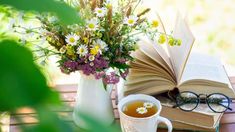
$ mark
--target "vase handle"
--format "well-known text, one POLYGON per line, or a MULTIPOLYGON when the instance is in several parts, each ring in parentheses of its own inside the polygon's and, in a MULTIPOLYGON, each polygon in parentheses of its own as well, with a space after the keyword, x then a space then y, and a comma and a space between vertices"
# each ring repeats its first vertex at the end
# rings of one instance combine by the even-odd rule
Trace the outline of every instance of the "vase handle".
POLYGON ((106 90, 109 94, 111 96, 112 91, 114 86, 116 85, 112 84, 108 84, 106 90))

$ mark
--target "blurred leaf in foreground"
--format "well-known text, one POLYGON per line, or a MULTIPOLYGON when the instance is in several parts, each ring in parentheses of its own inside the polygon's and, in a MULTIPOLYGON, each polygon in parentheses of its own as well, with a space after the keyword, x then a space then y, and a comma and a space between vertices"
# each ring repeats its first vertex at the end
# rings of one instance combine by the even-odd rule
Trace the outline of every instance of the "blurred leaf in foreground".
POLYGON ((62 23, 67 24, 81 23, 82 21, 79 16, 77 11, 68 5, 62 2, 57 1, 53 0, 1 0, 0 3, 0 4, 9 5, 15 7, 16 9, 28 11, 36 11, 41 13, 44 12, 49 12, 54 13, 58 16, 62 23))
POLYGON ((102 121, 97 120, 88 115, 84 113, 77 113, 81 119, 85 121, 86 125, 89 130, 81 130, 79 131, 86 132, 121 132, 120 126, 117 124, 113 123, 113 125, 109 126, 105 126, 102 122, 102 121))
POLYGON ((44 105, 48 103, 55 104, 59 104, 59 94, 51 90, 47 85, 45 78, 36 65, 33 61, 33 57, 31 52, 24 47, 21 46, 13 41, 5 40, 0 43, 0 96, 0 100, 1 104, 0 107, 0 111, 13 111, 20 107, 28 106, 33 107, 41 105, 44 105))

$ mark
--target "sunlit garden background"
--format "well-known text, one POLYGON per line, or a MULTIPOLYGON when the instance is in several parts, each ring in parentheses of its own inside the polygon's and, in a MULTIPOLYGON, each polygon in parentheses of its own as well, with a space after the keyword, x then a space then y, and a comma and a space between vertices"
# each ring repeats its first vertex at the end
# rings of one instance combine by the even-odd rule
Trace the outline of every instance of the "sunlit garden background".
MULTIPOLYGON (((193 52, 199 52, 214 55, 220 57, 224 63, 224 64, 229 75, 231 76, 235 75, 235 53, 234 55, 235 47, 235 16, 234 18, 235 10, 234 6, 235 4, 235 0, 143 0, 142 7, 151 7, 152 14, 155 12, 159 13, 168 32, 172 29, 174 24, 175 16, 178 11, 185 16, 186 16, 190 27, 196 39, 193 49, 193 52)), ((19 23, 28 27, 37 25, 37 21, 31 21, 33 14, 29 13, 21 12, 4 7, 0 5, 0 40, 5 38, 9 38, 19 40, 32 50, 38 49, 32 43, 42 43, 41 41, 37 42, 25 42, 25 39, 33 36, 33 34, 21 35, 20 37, 14 34, 14 29, 11 27, 13 22, 17 21, 19 23)), ((52 87, 56 84, 68 84, 77 83, 79 75, 76 73, 69 75, 62 74, 56 64, 57 58, 55 57, 51 57, 44 61, 40 59, 37 61, 41 69, 46 76, 49 83, 52 87)), ((157 15, 150 15, 154 19, 157 15)), ((140 6, 139 10, 143 9, 140 6)), ((13 52, 9 50, 8 52, 13 52)))

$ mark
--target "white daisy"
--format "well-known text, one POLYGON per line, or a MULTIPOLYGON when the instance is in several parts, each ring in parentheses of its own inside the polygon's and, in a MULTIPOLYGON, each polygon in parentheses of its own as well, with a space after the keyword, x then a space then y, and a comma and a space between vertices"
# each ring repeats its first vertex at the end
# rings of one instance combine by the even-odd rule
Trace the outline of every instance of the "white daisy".
POLYGON ((96 16, 100 17, 104 17, 106 15, 107 9, 103 7, 101 8, 95 8, 95 12, 96 16))
POLYGON ((94 43, 93 47, 96 48, 100 49, 101 50, 106 50, 104 51, 108 50, 107 44, 103 41, 101 39, 97 39, 94 43))
POLYGON ((86 45, 80 45, 77 49, 77 54, 81 55, 79 56, 84 56, 88 53, 88 49, 86 45))
POLYGON ((65 41, 69 44, 73 46, 77 44, 77 41, 81 38, 75 34, 70 34, 66 36, 65 35, 66 39, 65 41))
POLYGON ((138 19, 138 17, 136 16, 132 16, 134 15, 127 17, 124 19, 124 24, 126 24, 130 26, 131 26, 135 25, 138 19))
POLYGON ((88 21, 87 22, 87 26, 88 30, 93 31, 95 31, 98 27, 98 20, 94 18, 88 21))
POLYGON ((144 114, 148 112, 146 108, 144 107, 140 107, 136 109, 136 112, 140 114, 144 114))
POLYGON ((147 102, 145 102, 144 105, 145 108, 152 108, 153 107, 153 103, 147 102))

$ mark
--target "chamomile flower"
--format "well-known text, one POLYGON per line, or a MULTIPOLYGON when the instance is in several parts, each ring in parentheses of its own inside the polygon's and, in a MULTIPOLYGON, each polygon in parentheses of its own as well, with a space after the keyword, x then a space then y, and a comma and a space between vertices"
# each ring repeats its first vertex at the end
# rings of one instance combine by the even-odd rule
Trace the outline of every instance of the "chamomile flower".
POLYGON ((145 102, 144 105, 145 108, 152 108, 153 107, 153 103, 147 102, 145 102))
POLYGON ((100 39, 97 39, 94 43, 93 47, 97 47, 99 50, 105 50, 105 52, 108 48, 106 43, 100 39))
POLYGON ((144 107, 140 107, 136 109, 136 112, 140 114, 144 114, 148 112, 148 110, 144 107))
POLYGON ((101 8, 95 8, 95 12, 96 16, 100 17, 104 17, 106 15, 107 9, 103 7, 101 8))
POLYGON ((95 56, 93 55, 92 55, 88 57, 89 62, 90 61, 94 61, 95 60, 95 56))
POLYGON ((88 49, 86 45, 80 45, 77 49, 77 54, 81 55, 79 56, 84 56, 88 53, 88 49))
POLYGON ((94 18, 92 19, 87 21, 87 26, 85 27, 87 27, 89 31, 95 31, 98 27, 98 20, 94 18))
POLYGON ((66 36, 64 37, 66 37, 65 41, 69 44, 73 46, 74 46, 78 43, 76 42, 81 38, 75 34, 71 34, 73 33, 70 34, 66 36))
POLYGON ((124 19, 124 24, 126 24, 130 26, 134 26, 136 23, 138 19, 138 17, 136 16, 132 16, 134 15, 127 17, 124 19))

